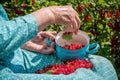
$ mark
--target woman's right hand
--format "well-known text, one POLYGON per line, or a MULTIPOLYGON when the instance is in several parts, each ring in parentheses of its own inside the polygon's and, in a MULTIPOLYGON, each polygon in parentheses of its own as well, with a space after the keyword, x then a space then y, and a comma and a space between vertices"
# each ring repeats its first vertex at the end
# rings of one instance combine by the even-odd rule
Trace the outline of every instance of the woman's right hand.
POLYGON ((65 26, 67 30, 71 31, 75 31, 79 29, 80 25, 80 20, 77 12, 70 6, 52 6, 44 8, 43 8, 37 11, 32 13, 36 18, 38 23, 39 28, 38 26, 39 31, 43 30, 44 29, 48 26, 52 24, 61 24, 65 26))
POLYGON ((53 23, 58 24, 60 24, 65 25, 65 26, 68 32, 69 31, 74 31, 75 29, 75 31, 79 29, 80 25, 80 20, 77 12, 70 6, 51 6, 53 7, 49 7, 49 8, 53 15, 53 23))

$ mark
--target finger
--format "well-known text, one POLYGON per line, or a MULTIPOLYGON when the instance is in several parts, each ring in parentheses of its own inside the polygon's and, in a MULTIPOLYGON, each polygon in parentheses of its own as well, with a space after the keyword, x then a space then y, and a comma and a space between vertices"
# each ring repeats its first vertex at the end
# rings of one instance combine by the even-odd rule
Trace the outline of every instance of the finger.
POLYGON ((73 28, 72 24, 66 24, 65 28, 62 30, 66 32, 66 31, 69 32, 73 32, 73 28))
POLYGON ((50 36, 49 38, 51 42, 54 42, 55 38, 55 36, 50 36))
POLYGON ((55 37, 55 35, 52 35, 57 33, 53 32, 53 34, 49 33, 50 32, 46 32, 41 35, 46 38, 46 37, 50 39, 50 41, 54 41, 55 37))
POLYGON ((73 11, 75 14, 75 15, 79 16, 79 14, 77 13, 78 12, 73 9, 73 11))
POLYGON ((74 29, 78 29, 80 26, 80 22, 79 15, 72 7, 72 12, 70 13, 74 13, 71 15, 73 16, 73 20, 72 21, 74 26, 73 27, 74 29))
POLYGON ((77 22, 75 17, 76 15, 76 14, 72 12, 68 14, 70 15, 67 16, 68 21, 69 20, 67 24, 66 22, 66 26, 72 29, 72 32, 74 32, 77 27, 77 22))
MULTIPOLYGON (((75 19, 72 19, 72 24, 74 32, 75 31, 77 27, 77 24, 75 19)), ((75 18, 75 17, 74 16, 74 18, 75 18)))
POLYGON ((72 20, 72 24, 71 24, 73 27, 73 32, 75 32, 79 30, 80 24, 80 20, 78 16, 76 14, 72 20))
POLYGON ((80 19, 78 14, 76 13, 72 14, 74 15, 74 19, 73 17, 75 24, 74 22, 74 26, 77 30, 80 26, 80 19))
POLYGON ((55 50, 53 49, 55 48, 47 47, 48 48, 41 51, 43 52, 41 53, 48 54, 54 53, 55 50))
POLYGON ((45 49, 49 46, 48 45, 45 41, 43 45, 45 49))
POLYGON ((55 48, 55 42, 51 42, 51 46, 49 47, 54 48, 55 48))
POLYGON ((74 31, 74 32, 79 29, 79 25, 76 19, 74 19, 73 24, 74 29, 73 27, 74 31))
POLYGON ((79 28, 80 28, 81 22, 80 18, 78 18, 80 17, 76 15, 75 17, 78 27, 79 28))
POLYGON ((45 37, 42 36, 43 31, 42 31, 38 33, 36 37, 36 40, 40 41, 41 39, 43 41, 45 37))
POLYGON ((51 31, 50 33, 54 35, 58 34, 57 33, 56 31, 51 31))
POLYGON ((72 6, 68 5, 69 6, 65 6, 69 8, 68 10, 70 10, 70 12, 75 14, 75 15, 79 16, 79 14, 77 12, 72 6))

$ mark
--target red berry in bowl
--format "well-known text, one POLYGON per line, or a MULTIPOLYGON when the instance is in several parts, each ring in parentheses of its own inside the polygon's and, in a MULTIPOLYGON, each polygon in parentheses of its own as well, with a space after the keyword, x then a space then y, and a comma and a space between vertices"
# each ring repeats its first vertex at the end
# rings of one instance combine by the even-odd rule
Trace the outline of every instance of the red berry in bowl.
POLYGON ((82 44, 69 44, 71 45, 66 45, 62 48, 69 50, 77 50, 83 48, 85 46, 82 44))

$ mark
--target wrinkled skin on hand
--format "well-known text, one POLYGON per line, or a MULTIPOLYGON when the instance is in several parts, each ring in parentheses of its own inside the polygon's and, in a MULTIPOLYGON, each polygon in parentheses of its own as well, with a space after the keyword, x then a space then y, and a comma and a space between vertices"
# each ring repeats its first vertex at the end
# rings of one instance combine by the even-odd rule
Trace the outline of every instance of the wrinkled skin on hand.
POLYGON ((57 33, 54 31, 53 32, 47 31, 42 31, 40 32, 39 32, 37 36, 31 40, 25 43, 21 48, 32 51, 41 53, 45 54, 49 54, 54 52, 54 46, 55 48, 54 43, 54 37, 55 39, 54 35, 57 33), (51 41, 51 46, 48 46, 45 40, 45 38, 49 38, 51 41))
POLYGON ((49 7, 52 12, 54 16, 53 15, 54 19, 53 17, 53 23, 58 24, 60 24, 65 25, 65 29, 63 30, 72 31, 73 32, 79 29, 80 25, 80 20, 78 16, 78 13, 70 6, 62 6, 56 7, 58 6, 51 6, 53 7, 49 7))
POLYGON ((43 8, 37 11, 32 13, 36 18, 37 19, 38 27, 39 31, 43 30, 48 26, 52 24, 60 24, 65 26, 65 29, 63 30, 72 31, 73 32, 79 29, 80 25, 80 20, 77 12, 70 6, 52 6, 44 8, 43 8))

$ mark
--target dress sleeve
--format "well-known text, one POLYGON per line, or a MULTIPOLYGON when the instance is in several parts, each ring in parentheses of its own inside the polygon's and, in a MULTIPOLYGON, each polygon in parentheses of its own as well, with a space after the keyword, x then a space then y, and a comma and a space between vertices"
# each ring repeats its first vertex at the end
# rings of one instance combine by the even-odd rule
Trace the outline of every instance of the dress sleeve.
POLYGON ((38 30, 36 18, 31 14, 28 14, 28 15, 20 17, 18 17, 8 21, 4 20, 0 21, 0 58, 1 58, 8 54, 9 53, 10 53, 14 51, 24 44, 26 42, 37 35, 38 30))

